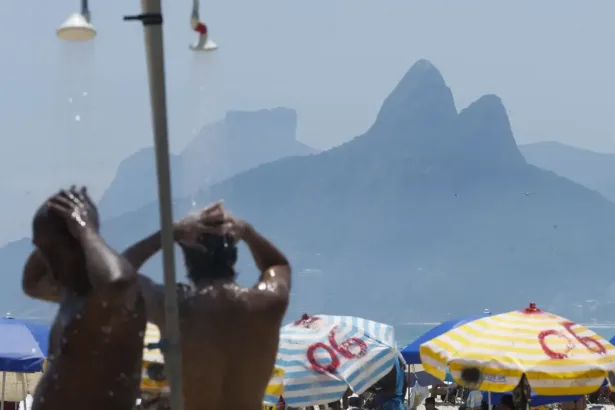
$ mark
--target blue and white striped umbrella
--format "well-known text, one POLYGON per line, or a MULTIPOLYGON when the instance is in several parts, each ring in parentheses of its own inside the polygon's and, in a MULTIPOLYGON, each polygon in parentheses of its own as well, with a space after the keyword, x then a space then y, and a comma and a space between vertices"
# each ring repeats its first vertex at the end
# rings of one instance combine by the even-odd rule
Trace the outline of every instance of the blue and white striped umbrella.
MULTIPOLYGON (((283 397, 287 406, 296 407, 329 403, 340 400, 349 386, 355 393, 360 394, 373 385, 390 371, 396 360, 403 360, 397 350, 392 326, 350 316, 304 315, 303 319, 282 327, 276 365, 283 370, 283 397)), ((266 395, 265 404, 277 404, 279 397, 266 395)))

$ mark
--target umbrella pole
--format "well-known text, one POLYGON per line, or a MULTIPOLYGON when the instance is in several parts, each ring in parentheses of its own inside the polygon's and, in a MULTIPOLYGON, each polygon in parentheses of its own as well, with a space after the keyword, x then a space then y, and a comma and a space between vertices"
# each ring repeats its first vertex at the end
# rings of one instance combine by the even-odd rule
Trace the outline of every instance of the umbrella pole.
POLYGON ((28 410, 27 407, 26 399, 27 397, 27 378, 25 374, 26 373, 20 373, 20 375, 22 380, 22 384, 23 404, 23 408, 24 410, 28 410))
POLYGON ((4 410, 5 394, 6 376, 6 372, 3 372, 2 375, 2 387, 0 405, 0 410, 4 410))
POLYGON ((165 307, 166 337, 169 349, 165 351, 166 373, 170 389, 170 402, 172 410, 184 410, 179 324, 175 272, 172 205, 169 157, 168 133, 165 80, 163 34, 162 25, 161 0, 141 0, 142 10, 143 15, 135 17, 143 22, 149 81, 157 171, 161 233, 165 290, 165 307))

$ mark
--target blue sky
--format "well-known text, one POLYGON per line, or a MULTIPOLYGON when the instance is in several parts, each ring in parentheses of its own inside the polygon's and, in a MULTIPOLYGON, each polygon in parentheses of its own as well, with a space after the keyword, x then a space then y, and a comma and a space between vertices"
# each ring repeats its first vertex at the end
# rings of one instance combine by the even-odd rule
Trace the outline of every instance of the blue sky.
MULTIPOLYGON (((258 109, 284 105, 299 111, 299 139, 320 149, 336 145, 364 131, 372 123, 382 101, 417 58, 429 58, 441 71, 455 96, 459 110, 484 93, 498 93, 507 107, 518 143, 544 140, 555 140, 600 151, 615 152, 614 126, 609 114, 614 113, 615 63, 612 44, 615 9, 612 0, 575 1, 571 0, 518 0, 514 2, 409 0, 366 1, 336 0, 216 0, 202 1, 201 13, 210 27, 212 37, 221 47, 215 54, 196 54, 187 49, 194 36, 189 27, 191 2, 166 0, 165 5, 165 33, 172 150, 179 151, 202 125, 220 119, 228 109, 258 109)), ((138 13, 140 3, 115 0, 91 1, 92 15, 99 34, 94 43, 69 45, 56 39, 54 29, 79 6, 77 0, 36 1, 32 0, 4 0, 0 14, 2 62, 0 80, 0 123, 3 133, 0 150, 1 191, 8 202, 20 201, 20 209, 33 210, 37 202, 60 185, 73 182, 87 183, 98 196, 110 181, 120 161, 134 151, 152 143, 142 30, 139 24, 122 22, 122 15, 138 13)), ((0 242, 27 234, 27 216, 3 217, 4 232, 0 236, 0 242)))

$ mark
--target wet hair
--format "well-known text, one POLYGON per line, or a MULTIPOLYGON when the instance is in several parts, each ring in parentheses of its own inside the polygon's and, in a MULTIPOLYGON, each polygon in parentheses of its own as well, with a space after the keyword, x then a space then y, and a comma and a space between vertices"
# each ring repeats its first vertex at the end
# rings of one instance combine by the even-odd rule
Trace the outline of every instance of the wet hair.
MULTIPOLYGON (((68 289, 81 294, 87 293, 91 288, 88 276, 81 273, 85 270, 85 260, 79 243, 70 233, 63 218, 45 203, 37 210, 32 225, 33 237, 46 237, 44 243, 36 243, 39 250, 48 263, 52 276, 68 289), (58 247, 64 247, 63 251, 58 252, 58 247)), ((98 230, 99 227, 98 214, 94 206, 89 206, 86 201, 88 212, 92 212, 92 220, 98 230)))
POLYGON ((52 234, 70 242, 74 240, 70 234, 64 220, 51 208, 45 203, 39 207, 34 217, 32 227, 34 239, 40 234, 52 234))
POLYGON ((238 253, 235 240, 228 235, 222 236, 206 234, 198 238, 197 242, 200 247, 193 247, 184 244, 180 244, 184 257, 187 273, 190 280, 195 283, 203 279, 215 280, 216 279, 227 279, 235 277, 235 271, 234 266, 237 260, 238 253))

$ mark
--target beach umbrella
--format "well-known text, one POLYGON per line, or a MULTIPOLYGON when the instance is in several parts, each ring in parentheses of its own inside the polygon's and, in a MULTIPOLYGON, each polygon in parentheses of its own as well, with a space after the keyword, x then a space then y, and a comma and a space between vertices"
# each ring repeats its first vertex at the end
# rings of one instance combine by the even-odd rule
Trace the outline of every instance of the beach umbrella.
POLYGON ((37 324, 30 322, 6 317, 0 319, 0 362, 0 372, 33 373, 42 371, 48 348, 49 330, 48 326, 37 324))
MULTIPOLYGON (((347 316, 314 315, 310 317, 306 315, 300 320, 282 327, 276 366, 283 370, 282 381, 283 390, 282 395, 288 407, 300 407, 330 403, 340 400, 349 387, 356 393, 360 394, 373 385, 389 372, 401 357, 396 347, 393 327, 365 319, 347 316)), ((280 397, 269 394, 265 396, 265 403, 275 405, 280 397)))
POLYGON ((490 314, 487 310, 482 314, 464 317, 446 321, 432 328, 404 347, 401 351, 401 353, 407 364, 421 364, 420 355, 420 347, 422 344, 431 340, 450 330, 472 321, 482 318, 490 314))
POLYGON ((9 317, 0 318, 0 367, 1 377, 0 386, 0 403, 6 401, 12 401, 16 402, 24 400, 27 394, 32 394, 40 378, 48 351, 49 327, 44 325, 16 319, 9 317))
POLYGON ((444 382, 455 382, 452 376, 448 371, 444 380, 441 380, 424 370, 423 365, 411 365, 408 369, 407 378, 409 386, 413 386, 416 382, 421 386, 426 386, 442 384, 444 382))
MULTIPOLYGON (((613 384, 615 365, 615 347, 592 331, 582 326, 557 315, 541 311, 532 303, 528 308, 503 314, 485 317, 457 327, 422 345, 420 349, 421 360, 425 369, 438 378, 444 378, 448 365, 455 382, 469 387, 492 392, 506 392, 515 389, 523 378, 535 393, 546 395, 567 395, 588 394, 598 389, 606 377, 613 384)), ((528 389, 524 381, 523 390, 528 389)))
POLYGON ((151 323, 147 323, 144 339, 144 344, 142 368, 141 386, 141 390, 156 393, 168 393, 169 389, 168 382, 164 374, 165 370, 164 366, 165 362, 161 351, 162 345, 160 332, 158 327, 151 323))

